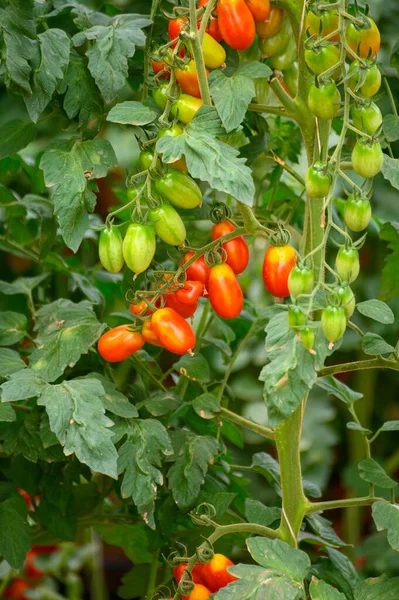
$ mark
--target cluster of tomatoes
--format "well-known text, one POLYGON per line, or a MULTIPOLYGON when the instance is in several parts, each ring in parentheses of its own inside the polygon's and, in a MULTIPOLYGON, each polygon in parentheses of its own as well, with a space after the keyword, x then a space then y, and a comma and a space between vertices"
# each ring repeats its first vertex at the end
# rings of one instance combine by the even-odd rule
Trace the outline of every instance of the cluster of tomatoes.
MULTIPOLYGON (((188 596, 183 596, 181 600, 208 600, 212 593, 218 592, 219 590, 237 579, 227 571, 227 567, 235 565, 232 561, 224 555, 215 553, 210 562, 206 564, 197 563, 191 571, 191 578, 194 586, 188 596)), ((187 567, 187 563, 183 563, 174 569, 174 575, 177 583, 180 583, 187 567)))

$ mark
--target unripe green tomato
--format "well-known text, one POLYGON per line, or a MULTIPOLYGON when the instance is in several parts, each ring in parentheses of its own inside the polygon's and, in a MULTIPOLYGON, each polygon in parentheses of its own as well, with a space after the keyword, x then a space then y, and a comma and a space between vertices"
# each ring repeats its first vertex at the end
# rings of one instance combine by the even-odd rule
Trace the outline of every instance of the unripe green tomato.
POLYGON ((334 80, 338 78, 341 72, 340 57, 340 51, 336 46, 329 44, 320 46, 316 49, 309 49, 305 50, 305 61, 310 70, 317 75, 319 75, 336 65, 337 67, 333 72, 331 76, 334 80))
POLYGON ((202 99, 186 94, 181 94, 177 100, 173 104, 171 108, 171 114, 185 124, 189 124, 203 104, 202 99))
POLYGON ((274 55, 270 58, 270 65, 273 69, 277 70, 282 71, 286 70, 292 67, 297 57, 297 53, 296 42, 293 36, 289 41, 286 48, 282 53, 274 55))
POLYGON ((295 64, 288 69, 283 72, 283 80, 286 85, 291 96, 294 97, 297 95, 298 87, 298 83, 299 71, 298 66, 295 64))
MULTIPOLYGON (((139 167, 143 170, 147 170, 151 167, 154 157, 154 153, 148 150, 140 152, 139 159, 139 167)), ((161 167, 161 162, 159 158, 158 158, 156 163, 156 167, 159 168, 161 167)), ((129 189, 133 189, 135 188, 131 188, 129 189)))
POLYGON ((341 247, 338 251, 336 258, 336 271, 339 276, 341 281, 350 283, 356 280, 359 274, 360 270, 359 254, 357 249, 353 247, 349 248, 341 247))
POLYGON ((304 294, 308 294, 312 291, 314 284, 314 277, 313 270, 308 267, 295 266, 291 271, 288 280, 288 286, 291 297, 295 299, 304 294))
POLYGON ((101 264, 106 270, 112 273, 117 273, 122 269, 124 262, 122 247, 122 237, 118 228, 110 226, 110 228, 106 228, 101 231, 99 242, 99 256, 101 264))
POLYGON ((371 178, 377 175, 380 171, 382 167, 384 159, 384 156, 379 142, 370 141, 365 138, 361 138, 355 145, 352 152, 352 165, 355 172, 365 178, 371 178))
POLYGON ((335 83, 331 81, 322 84, 318 88, 316 85, 312 84, 309 91, 308 102, 309 108, 313 115, 320 119, 327 120, 333 119, 337 114, 340 108, 341 96, 339 91, 335 83))
POLYGON ((300 307, 291 305, 289 308, 288 313, 288 323, 290 328, 294 331, 296 331, 304 325, 306 321, 306 316, 300 307))
POLYGON ((163 83, 159 88, 155 88, 152 93, 153 98, 158 107, 162 110, 164 110, 166 106, 167 102, 167 96, 166 94, 168 85, 167 83, 163 83))
POLYGON ((175 246, 177 246, 183 243, 186 237, 186 230, 183 222, 177 211, 169 203, 163 203, 162 205, 149 211, 149 221, 153 226, 157 235, 168 244, 175 246))
POLYGON ((348 74, 356 72, 348 81, 348 84, 351 89, 358 94, 360 93, 364 98, 371 98, 378 92, 381 86, 381 81, 382 79, 381 74, 376 64, 373 64, 365 69, 361 67, 358 61, 354 61, 349 67, 348 74))
POLYGON ((137 274, 144 272, 149 266, 155 254, 156 244, 155 232, 153 227, 139 223, 131 223, 128 228, 123 241, 123 255, 126 263, 130 270, 137 274))
POLYGON ((304 327, 300 332, 299 334, 302 342, 304 346, 308 351, 312 350, 314 343, 315 337, 315 333, 313 328, 309 327, 304 327))
POLYGON ((323 333, 327 340, 331 343, 338 341, 344 335, 346 328, 346 318, 344 309, 342 307, 328 306, 323 311, 321 320, 323 333))
POLYGON ((339 286, 336 290, 336 295, 339 301, 340 301, 340 305, 344 310, 346 318, 349 319, 353 314, 356 307, 356 302, 354 294, 351 288, 347 285, 342 285, 344 286, 339 286))
POLYGON ((259 45, 262 55, 267 56, 273 56, 282 53, 286 47, 291 37, 293 37, 292 29, 291 29, 288 18, 286 18, 283 23, 280 29, 276 34, 272 36, 267 38, 261 39, 259 45))
POLYGON ((367 228, 370 222, 372 214, 371 205, 367 197, 361 197, 357 198, 353 196, 349 196, 344 206, 344 219, 347 226, 351 231, 360 232, 367 228))
POLYGON ((259 78, 254 81, 256 95, 255 97, 257 104, 267 104, 269 97, 270 93, 270 89, 268 81, 266 78, 259 78))
POLYGON ((329 191, 330 191, 332 179, 330 174, 326 171, 324 163, 317 162, 308 168, 305 178, 305 183, 307 194, 312 198, 323 198, 328 195, 329 191))
POLYGON ((373 135, 378 130, 382 123, 383 119, 382 114, 378 106, 373 102, 368 106, 359 106, 361 107, 352 106, 351 113, 354 127, 363 132, 369 135, 373 135))
POLYGON ((183 172, 170 168, 167 173, 155 181, 155 188, 162 198, 175 206, 175 207, 187 209, 194 208, 200 205, 202 201, 202 194, 200 188, 190 176, 183 172))

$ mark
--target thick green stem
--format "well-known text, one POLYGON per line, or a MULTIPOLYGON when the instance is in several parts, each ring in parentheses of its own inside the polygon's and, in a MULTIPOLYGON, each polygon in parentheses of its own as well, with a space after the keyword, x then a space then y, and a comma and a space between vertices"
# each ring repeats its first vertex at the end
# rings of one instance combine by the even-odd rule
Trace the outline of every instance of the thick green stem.
POLYGON ((190 37, 192 52, 195 61, 198 77, 199 87, 204 105, 212 106, 212 105, 205 67, 200 38, 200 33, 197 28, 196 5, 196 0, 190 0, 190 37))

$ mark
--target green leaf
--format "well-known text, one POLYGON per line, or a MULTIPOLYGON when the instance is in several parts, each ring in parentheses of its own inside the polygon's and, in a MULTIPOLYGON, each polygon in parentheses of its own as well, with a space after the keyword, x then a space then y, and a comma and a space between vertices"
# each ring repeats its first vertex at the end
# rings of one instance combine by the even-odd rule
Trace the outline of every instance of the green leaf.
POLYGON ((332 523, 328 519, 324 518, 321 514, 317 513, 311 513, 306 516, 306 520, 309 524, 312 530, 324 541, 329 545, 337 547, 346 546, 346 545, 336 533, 332 527, 332 523))
POLYGON ((7 382, 3 383, 1 387, 2 389, 2 401, 5 402, 16 401, 38 397, 42 392, 46 386, 46 382, 39 377, 35 372, 27 368, 25 370, 14 373, 7 382))
POLYGON ((41 524, 55 537, 67 541, 74 541, 76 536, 77 526, 76 515, 72 509, 71 502, 68 502, 68 505, 66 509, 62 510, 57 506, 49 501, 45 498, 41 498, 38 508, 38 513, 41 524))
POLYGON ((95 379, 100 382, 105 392, 101 399, 105 410, 111 413, 124 418, 134 418, 138 416, 138 412, 136 407, 128 401, 128 400, 122 393, 117 390, 116 384, 100 374, 96 373, 91 373, 83 378, 78 378, 83 380, 88 379, 95 379))
POLYGON ((298 549, 294 549, 286 543, 280 540, 273 540, 261 537, 255 537, 246 540, 248 550, 254 560, 262 566, 280 575, 284 575, 288 577, 292 580, 302 585, 303 580, 306 576, 311 565, 310 560, 306 553, 298 549))
POLYGON ((140 15, 132 14, 123 14, 107 19, 108 25, 96 25, 74 36, 73 41, 75 46, 81 46, 86 40, 90 42, 89 50, 85 53, 89 60, 88 65, 89 70, 97 85, 104 99, 108 103, 112 102, 125 83, 128 75, 128 61, 135 53, 136 46, 145 46, 145 36, 142 29, 151 24, 151 20, 140 15))
POLYGON ((174 369, 188 378, 201 383, 208 383, 210 380, 210 371, 208 362, 202 354, 196 354, 193 356, 187 355, 183 355, 173 366, 174 369))
POLYGON ((389 306, 383 302, 376 299, 372 299, 364 302, 358 303, 356 307, 359 312, 363 315, 369 318, 377 321, 384 324, 391 324, 395 322, 395 318, 393 313, 389 306))
POLYGON ((31 84, 32 90, 32 95, 24 100, 32 121, 37 122, 41 114, 50 101, 57 86, 57 82, 63 78, 63 72, 69 61, 70 45, 70 40, 67 34, 63 30, 57 29, 49 29, 38 35, 38 39, 40 47, 39 54, 36 58, 36 63, 31 84))
POLYGON ((256 500, 249 498, 245 498, 245 514, 248 521, 251 522, 257 523, 264 526, 269 526, 281 518, 281 509, 278 507, 269 507, 256 500))
POLYGON ((16 351, 6 348, 0 348, 0 377, 4 377, 12 374, 24 369, 26 365, 22 359, 16 351))
POLYGON ((373 503, 372 510, 373 518, 378 531, 388 530, 387 538, 390 546, 399 553, 399 504, 391 504, 381 501, 373 503))
POLYGON ((95 530, 107 544, 119 547, 122 549, 127 558, 135 564, 151 564, 153 561, 153 555, 150 550, 150 541, 147 534, 148 530, 141 522, 135 525, 113 523, 111 524, 97 524, 94 528, 95 530))
POLYGON ((143 407, 153 416, 159 417, 175 411, 182 405, 182 400, 177 396, 169 392, 164 392, 160 391, 152 394, 150 398, 141 403, 137 405, 138 410, 143 407))
POLYGON ((215 417, 220 411, 220 405, 217 399, 213 394, 209 393, 204 393, 194 399, 191 404, 196 413, 203 419, 211 419, 215 417))
POLYGON ((394 158, 389 157, 387 154, 384 154, 384 161, 382 167, 381 172, 385 179, 389 181, 394 188, 399 189, 399 160, 394 158))
POLYGON ((383 130, 385 137, 388 142, 393 142, 399 139, 399 118, 397 115, 389 114, 385 114, 383 120, 383 130))
POLYGON ((216 439, 208 436, 197 436, 189 434, 182 445, 179 449, 176 457, 176 461, 168 471, 168 475, 169 485, 172 491, 173 497, 176 503, 181 510, 185 510, 191 506, 198 496, 201 486, 204 482, 209 464, 213 464, 216 455, 218 450, 218 443, 216 439))
POLYGON ((316 384, 327 392, 327 393, 336 397, 346 404, 348 407, 352 406, 355 402, 363 397, 363 394, 356 392, 343 383, 333 376, 325 376, 317 379, 316 384))
POLYGON ((382 488, 387 489, 391 489, 396 487, 397 483, 393 480, 386 474, 384 470, 373 458, 368 458, 361 461, 358 465, 360 477, 367 482, 382 488))
POLYGON ((20 313, 8 311, 0 312, 0 346, 9 346, 16 343, 25 337, 28 325, 26 316, 20 313))
POLYGON ((390 223, 388 222, 383 225, 380 231, 380 238, 387 242, 388 242, 388 248, 392 251, 386 256, 385 263, 382 273, 380 296, 383 300, 390 300, 396 298, 399 294, 399 223, 390 223))
POLYGON ((158 140, 156 148, 163 155, 162 160, 167 163, 173 162, 184 154, 190 174, 194 177, 208 183, 213 189, 230 194, 235 198, 252 207, 255 190, 251 171, 245 164, 245 159, 239 158, 239 151, 222 142, 207 131, 207 123, 212 128, 215 121, 216 109, 202 106, 192 121, 185 129, 183 134, 175 138, 165 136, 158 140))
POLYGON ((36 128, 33 123, 20 120, 11 120, 0 126, 0 160, 6 157, 14 154, 23 149, 35 139, 36 135, 36 128))
POLYGON ((25 295, 29 297, 34 289, 38 286, 49 277, 49 273, 45 273, 35 277, 22 277, 18 278, 11 283, 4 281, 0 281, 0 292, 6 295, 10 295, 21 294, 25 295))
POLYGON ((30 360, 31 368, 37 375, 50 382, 61 376, 67 366, 74 366, 82 354, 86 354, 91 346, 97 341, 104 329, 104 325, 98 321, 93 311, 92 305, 86 300, 76 304, 66 299, 59 299, 54 302, 44 306, 37 312, 37 326, 38 334, 36 340, 39 346, 32 354, 30 360))
POLYGON ((309 589, 312 600, 345 600, 345 596, 337 590, 325 582, 317 580, 316 578, 312 578, 312 581, 309 589))
POLYGON ((244 118, 249 104, 256 94, 253 78, 268 78, 272 73, 271 69, 262 63, 257 62, 249 64, 245 64, 239 68, 233 76, 227 77, 222 70, 215 70, 210 73, 208 80, 211 94, 215 103, 216 109, 227 132, 230 132, 235 129, 240 125, 244 118))
POLYGON ((77 288, 92 302, 96 304, 102 305, 104 301, 104 298, 100 291, 90 282, 88 278, 76 272, 72 272, 70 282, 73 292, 77 288))
POLYGON ((125 101, 114 106, 108 114, 106 120, 115 123, 127 124, 137 126, 142 126, 153 122, 158 116, 158 114, 140 102, 132 101, 125 101))
POLYGON ((22 568, 27 553, 30 549, 31 545, 30 528, 26 519, 26 507, 21 502, 22 498, 12 497, 0 504, 0 555, 9 563, 12 568, 18 569, 22 568))
POLYGON ((362 337, 362 348, 365 353, 371 355, 380 355, 392 353, 395 349, 389 344, 380 336, 374 333, 368 332, 362 337))
POLYGON ((399 431, 399 420, 392 420, 394 421, 389 421, 385 422, 381 428, 380 427, 379 431, 382 432, 399 431))
POLYGON ((157 492, 157 486, 163 484, 163 476, 161 471, 162 459, 171 455, 173 451, 167 431, 159 421, 151 419, 131 421, 126 440, 119 449, 118 474, 124 474, 121 489, 122 498, 131 497, 143 519, 148 526, 155 530, 154 507, 157 492))
POLYGON ((399 577, 390 579, 385 575, 380 576, 382 577, 368 579, 359 583, 356 588, 356 600, 398 600, 399 596, 399 577))
POLYGON ((112 441, 113 433, 110 428, 113 423, 105 415, 105 411, 101 399, 104 394, 104 389, 99 381, 93 378, 67 380, 58 385, 47 385, 38 400, 38 405, 45 406, 50 422, 51 429, 57 437, 64 450, 66 456, 74 453, 80 462, 88 465, 93 471, 101 473, 117 479, 117 452, 112 441))
POLYGON ((7 404, 0 404, 0 422, 15 422, 16 420, 16 414, 12 407, 13 406, 11 406, 7 404))
POLYGON ((43 169, 46 186, 53 189, 52 197, 54 202, 55 214, 58 219, 65 242, 72 250, 76 252, 88 227, 88 216, 87 211, 92 212, 96 202, 96 196, 88 187, 88 180, 105 177, 109 168, 117 165, 117 160, 111 144, 103 138, 99 138, 82 142, 67 142, 55 148, 51 148, 44 153, 39 165, 43 169))
POLYGON ((214 596, 214 600, 258 600, 262 599, 273 600, 297 600, 303 597, 303 586, 285 576, 271 570, 254 565, 240 565, 229 568, 229 572, 239 579, 220 589, 214 596))
POLYGON ((359 423, 353 422, 348 422, 346 425, 347 429, 358 431, 366 435, 373 433, 369 429, 362 427, 359 423))

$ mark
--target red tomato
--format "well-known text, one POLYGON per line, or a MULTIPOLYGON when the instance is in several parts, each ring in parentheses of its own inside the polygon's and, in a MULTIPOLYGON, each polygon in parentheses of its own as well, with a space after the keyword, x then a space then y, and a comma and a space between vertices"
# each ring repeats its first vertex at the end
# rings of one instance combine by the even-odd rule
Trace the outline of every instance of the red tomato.
POLYGON ((256 33, 255 26, 255 22, 252 14, 244 0, 219 0, 218 7, 218 19, 220 32, 225 42, 231 47, 237 50, 244 50, 250 47, 254 41, 256 33))
POLYGON ((246 4, 251 12, 255 22, 261 22, 265 21, 268 17, 270 13, 270 0, 245 0, 246 4))
POLYGON ((188 322, 174 310, 168 307, 157 310, 152 316, 152 323, 154 332, 164 347, 169 351, 176 354, 184 354, 195 348, 196 338, 195 334, 188 322))
POLYGON ((187 280, 182 288, 179 289, 176 293, 176 299, 181 303, 191 305, 197 303, 199 299, 202 295, 204 290, 204 284, 199 281, 195 281, 187 280))
POLYGON ((203 585, 201 584, 196 584, 193 589, 188 596, 184 596, 183 595, 182 600, 207 600, 209 599, 211 595, 211 591, 203 585))
POLYGON ((129 324, 125 324, 113 328, 101 336, 98 343, 98 352, 103 359, 109 362, 119 362, 129 357, 143 346, 144 340, 141 333, 129 331, 129 324))
MULTIPOLYGON (((203 583, 202 573, 202 569, 203 565, 197 563, 194 567, 191 572, 191 578, 194 583, 203 583)), ((179 583, 187 566, 187 563, 182 563, 174 568, 173 571, 176 582, 179 583)))
POLYGON ((42 545, 38 546, 34 544, 31 548, 32 552, 33 551, 38 555, 48 555, 52 554, 57 551, 58 551, 59 547, 58 545, 42 545))
MULTIPOLYGON (((176 79, 182 90, 184 92, 194 97, 201 98, 201 94, 199 84, 198 76, 195 62, 196 61, 192 60, 181 69, 175 69, 175 73, 176 79)), ((207 77, 210 73, 206 70, 207 77)))
POLYGON ((243 293, 232 268, 225 263, 211 267, 211 271, 208 285, 209 297, 212 307, 219 316, 226 319, 231 319, 236 317, 240 314, 243 307, 243 293))
MULTIPOLYGON (((243 236, 240 236, 222 244, 222 246, 225 250, 227 254, 226 264, 228 264, 233 270, 236 275, 241 274, 247 267, 249 259, 249 252, 247 244, 243 236)), ((235 227, 228 221, 223 221, 212 226, 212 239, 215 240, 225 235, 234 231, 235 227)))
POLYGON ((25 593, 29 588, 29 584, 22 579, 15 579, 7 588, 4 592, 4 597, 9 598, 12 600, 29 600, 25 593))
POLYGON ((34 581, 38 581, 43 577, 45 573, 35 565, 35 558, 40 554, 34 550, 30 550, 26 556, 24 567, 24 571, 28 579, 34 581))
MULTIPOLYGON (((179 17, 177 18, 169 21, 168 26, 168 30, 169 36, 171 41, 176 40, 179 36, 180 32, 183 27, 184 23, 188 23, 188 19, 183 17, 179 17)), ((173 45, 172 43, 172 48, 174 48, 177 44, 177 40, 173 45)), ((185 53, 183 48, 181 53, 180 51, 180 56, 185 53)))
MULTIPOLYGON (((138 303, 130 305, 130 310, 133 315, 139 315, 143 316, 144 315, 148 316, 152 314, 153 310, 152 309, 148 307, 147 302, 143 299, 138 302, 138 303)), ((155 304, 155 306, 159 307, 160 305, 160 299, 158 299, 155 304)), ((154 298, 150 297, 149 296, 148 301, 152 303, 153 299, 154 298)))
POLYGON ((209 563, 203 565, 202 572, 205 584, 209 588, 211 592, 216 592, 227 585, 231 582, 238 579, 232 575, 227 570, 226 568, 235 564, 227 557, 221 554, 215 554, 209 563))
POLYGON ((288 244, 283 246, 270 246, 266 251, 264 259, 262 273, 264 284, 269 293, 278 298, 284 298, 289 296, 288 281, 289 275, 296 263, 296 254, 294 248, 288 244))
POLYGON ((153 71, 157 74, 163 71, 162 77, 167 78, 165 79, 170 79, 170 68, 168 64, 171 60, 172 56, 172 52, 168 49, 167 58, 168 58, 168 62, 167 63, 164 59, 160 58, 157 61, 154 57, 151 62, 153 71))
MULTIPOLYGON (((211 36, 217 41, 219 42, 223 39, 220 31, 217 17, 211 16, 207 25, 206 32, 211 36)), ((198 9, 208 4, 209 0, 200 0, 198 4, 198 9)), ((214 10, 215 14, 218 10, 214 10)))
POLYGON ((195 313, 197 309, 198 303, 189 304, 180 302, 176 296, 176 292, 163 295, 165 301, 165 305, 170 308, 177 312, 179 315, 185 319, 192 317, 195 313))
MULTIPOLYGON (((199 281, 206 285, 209 279, 211 267, 208 266, 205 261, 204 255, 202 255, 192 263, 186 270, 187 279, 192 280, 199 281)), ((185 255, 183 261, 184 264, 188 262, 195 254, 195 251, 188 251, 185 255)))
POLYGON ((162 347, 162 345, 156 335, 153 329, 152 323, 149 319, 149 321, 146 321, 143 325, 142 331, 142 335, 145 341, 146 342, 156 346, 162 347))

